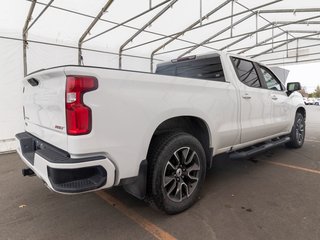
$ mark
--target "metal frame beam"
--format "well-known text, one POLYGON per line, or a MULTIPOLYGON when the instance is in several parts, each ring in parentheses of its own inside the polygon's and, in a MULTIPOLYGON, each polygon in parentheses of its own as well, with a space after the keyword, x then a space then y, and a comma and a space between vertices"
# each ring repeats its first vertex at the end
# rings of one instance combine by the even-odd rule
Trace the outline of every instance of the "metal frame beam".
MULTIPOLYGON (((249 47, 240 47, 242 48, 233 49, 228 52, 235 52, 247 49, 249 47)), ((303 38, 303 40, 308 40, 319 41, 320 39, 320 38, 303 38)), ((272 45, 272 43, 268 42, 270 43, 266 43, 266 42, 260 45, 259 46, 259 47, 263 46, 272 45)), ((288 40, 278 40, 280 41, 276 41, 272 42, 275 43, 273 44, 280 43, 287 41, 288 40)))
POLYGON ((304 12, 302 13, 311 12, 320 12, 320 8, 303 8, 297 9, 291 8, 293 9, 276 9, 266 10, 262 10, 258 13, 264 14, 275 13, 299 13, 304 12))
POLYGON ((199 8, 200 12, 200 16, 199 14, 200 18, 199 16, 200 21, 200 25, 202 25, 202 19, 203 11, 203 7, 202 0, 200 0, 200 10, 199 8))
POLYGON ((231 26, 231 25, 223 29, 217 33, 212 36, 211 36, 203 41, 201 43, 197 44, 190 49, 185 52, 178 57, 179 58, 180 58, 200 47, 204 45, 210 41, 211 40, 219 36, 229 30, 233 27, 239 24, 255 15, 255 13, 250 13, 250 14, 242 18, 233 24, 233 26, 231 26))
POLYGON ((304 38, 304 40, 317 41, 319 41, 320 39, 320 38, 304 38))
MULTIPOLYGON (((137 28, 126 24, 127 23, 157 8, 172 0, 164 0, 164 1, 158 4, 150 9, 143 12, 121 23, 119 23, 101 18, 100 21, 112 24, 116 25, 115 26, 110 28, 111 29, 106 30, 101 34, 103 34, 110 31, 115 29, 121 26, 131 29, 135 30, 139 30, 141 28, 137 28)), ((57 10, 66 12, 88 18, 94 19, 97 16, 94 16, 79 12, 64 8, 52 5, 50 7, 57 10)), ((144 32, 159 36, 163 38, 167 38, 168 36, 160 33, 147 30, 144 30, 144 32)), ((96 37, 98 37, 99 36, 95 35, 83 41, 83 43, 84 43, 96 37)), ((46 4, 41 2, 37 2, 37 4, 46 6, 46 4)), ((25 0, 31 2, 34 0, 25 0)), ((179 40, 183 41, 184 40, 178 39, 179 40)))
MULTIPOLYGON (((320 47, 320 42, 319 44, 315 44, 309 45, 300 46, 299 49, 309 48, 316 47, 320 47)), ((276 53, 280 53, 288 51, 285 49, 286 50, 280 50, 272 52, 266 53, 264 55, 272 54, 276 53)), ((291 50, 295 50, 297 48, 289 48, 288 50, 291 51, 291 50)), ((303 41, 305 38, 302 38, 303 41)), ((265 60, 261 60, 259 61, 263 61, 265 60)), ((249 55, 248 57, 250 57, 249 55)))
POLYGON ((35 21, 34 19, 30 25, 26 30, 28 32, 32 27, 39 19, 50 6, 53 2, 55 0, 50 0, 50 2, 48 2, 48 3, 40 13, 35 19, 35 21))
MULTIPOLYGON (((299 61, 297 58, 297 57, 305 57, 317 55, 320 55, 320 53, 318 52, 314 53, 313 53, 298 55, 296 52, 296 55, 290 56, 285 58, 283 57, 268 59, 260 61, 263 62, 268 62, 272 61, 281 60, 293 58, 296 58, 296 61, 296 62, 300 62, 299 61)), ((297 49, 296 47, 295 50, 297 49)))
POLYGON ((291 30, 288 32, 295 33, 319 33, 319 31, 313 30, 291 30))
POLYGON ((83 42, 86 37, 95 25, 98 22, 105 12, 106 12, 113 2, 113 0, 108 0, 106 4, 103 7, 98 14, 91 23, 85 31, 81 36, 79 39, 78 44, 78 65, 81 65, 81 63, 83 59, 82 54, 82 50, 81 50, 83 42))
POLYGON ((149 26, 161 16, 177 2, 179 0, 173 0, 159 12, 150 20, 141 28, 134 34, 122 44, 119 50, 119 69, 123 68, 122 67, 122 54, 124 50, 125 46, 135 39, 141 32, 149 26))
MULTIPOLYGON (((77 50, 79 48, 76 46, 69 45, 63 44, 51 43, 47 42, 32 40, 28 40, 28 42, 36 44, 51 46, 55 47, 59 47, 64 48, 73 49, 77 50)), ((118 56, 118 53, 114 52, 100 50, 89 48, 82 48, 83 50, 88 51, 99 53, 104 53, 116 56, 118 56)), ((15 38, 11 37, 3 36, 0 35, 0 39, 11 40, 15 41, 19 41, 23 42, 23 39, 21 38, 15 38)), ((137 55, 128 54, 124 54, 124 56, 128 57, 137 58, 141 59, 150 60, 150 58, 137 55)), ((162 61, 164 61, 161 59, 154 59, 161 62, 162 61)))
MULTIPOLYGON (((210 44, 227 40, 231 40, 230 39, 244 36, 248 36, 248 37, 259 32, 267 31, 273 29, 271 28, 263 28, 263 27, 257 30, 240 34, 236 35, 235 35, 231 38, 229 37, 223 38, 216 40, 211 41, 205 44, 210 44)), ((320 18, 320 15, 316 15, 316 16, 306 18, 291 22, 290 24, 289 23, 281 25, 280 27, 281 27, 297 23, 299 22, 320 18)), ((168 51, 160 53, 154 54, 157 55, 161 55, 165 54, 182 50, 188 49, 194 47, 192 46, 187 46, 189 47, 185 47, 168 51)), ((272 25, 268 23, 267 25, 271 26, 269 25, 272 25)))
POLYGON ((233 28, 234 24, 233 26, 234 18, 233 19, 234 11, 234 0, 232 0, 231 5, 231 12, 230 27, 231 25, 230 32, 230 37, 234 36, 233 35, 233 28))
MULTIPOLYGON (((232 42, 229 44, 220 49, 220 51, 224 50, 244 40, 253 35, 253 34, 249 35, 246 35, 241 38, 237 39, 236 41, 232 42)), ((272 25, 273 24, 269 23, 264 26, 258 29, 256 29, 256 34, 260 31, 258 30, 262 30, 272 25)))
MULTIPOLYGON (((251 17, 257 14, 256 10, 255 12, 254 10, 265 7, 266 6, 274 4, 276 2, 270 2, 256 7, 254 8, 253 8, 245 10, 252 13, 248 15, 222 30, 210 37, 201 42, 201 43, 194 46, 190 49, 184 53, 179 56, 178 58, 180 58, 200 47, 207 43, 208 42, 213 39, 237 25, 241 23, 251 17)), ((242 5, 237 2, 236 3, 238 4, 242 6, 242 5)), ((259 12, 257 13, 260 13, 260 9, 259 12)), ((233 14, 232 17, 234 16, 233 14)))
MULTIPOLYGON (((262 11, 264 10, 260 10, 257 15, 257 17, 259 17, 265 21, 269 23, 271 23, 269 20, 262 16, 261 17, 261 13, 260 15, 261 11, 264 12, 262 11)), ((247 7, 239 2, 236 2, 238 5, 246 9, 248 9, 247 7)), ((278 26, 274 26, 276 27, 283 32, 287 32, 284 30, 280 27, 278 26)), ((272 28, 272 32, 274 32, 274 28, 272 28)), ((290 36, 294 37, 293 35, 290 36)))
MULTIPOLYGON (((282 35, 286 34, 286 32, 282 32, 280 33, 275 35, 271 37, 259 42, 259 43, 246 48, 246 49, 243 50, 237 53, 238 54, 242 54, 256 47, 258 47, 267 42, 273 40, 278 37, 282 36, 282 35)), ((272 46, 273 44, 275 42, 272 42, 272 46)))
MULTIPOLYGON (((259 18, 259 14, 260 13, 256 12, 256 31, 258 30, 259 20, 258 22, 259 18)), ((258 37, 259 39, 258 32, 254 35, 256 35, 256 43, 258 43, 258 37)))
MULTIPOLYGON (((296 24, 315 25, 320 24, 320 21, 308 21, 304 22, 294 23, 296 24)), ((284 24, 289 23, 292 21, 276 21, 275 24, 284 24)))
POLYGON ((27 74, 27 55, 28 37, 28 32, 32 27, 39 19, 50 6, 53 2, 55 0, 50 0, 46 5, 44 8, 35 19, 31 22, 32 18, 32 16, 37 0, 33 0, 30 2, 32 2, 26 19, 25 22, 22 32, 23 42, 23 62, 24 76, 28 75, 27 74))
MULTIPOLYGON (((173 37, 178 34, 182 33, 184 31, 178 31, 180 32, 176 32, 169 35, 164 36, 160 38, 155 39, 150 41, 139 44, 129 48, 130 49, 136 48, 148 44, 155 42, 160 41, 164 39, 173 37)), ((215 23, 220 22, 224 20, 230 19, 232 17, 230 14, 229 16, 223 17, 201 25, 202 26, 196 26, 193 28, 186 31, 184 33, 194 30, 211 25, 215 23)), ((284 0, 276 0, 262 5, 260 5, 251 9, 240 12, 234 14, 233 17, 237 16, 250 12, 250 11, 265 7, 276 3, 284 0)), ((231 38, 237 37, 240 35, 236 35, 238 36, 234 36, 231 38)), ((230 38, 231 37, 227 38, 230 39, 230 38)), ((156 53, 155 55, 157 55, 156 53)))
POLYGON ((198 25, 198 24, 202 23, 202 21, 206 19, 219 10, 225 6, 233 0, 227 0, 209 12, 204 16, 199 19, 187 27, 182 31, 177 34, 173 37, 157 48, 151 53, 151 60, 150 67, 150 71, 153 72, 153 60, 154 56, 159 50, 163 48, 169 44, 174 41, 181 36, 191 29, 198 25))
MULTIPOLYGON (((152 42, 171 37, 173 38, 165 43, 167 45, 176 40, 181 40, 178 37, 189 31, 215 23, 227 19, 231 19, 231 25, 198 44, 187 48, 188 51, 179 56, 179 58, 195 50, 200 46, 210 48, 207 44, 219 41, 226 40, 226 38, 213 41, 210 41, 230 29, 231 38, 242 36, 243 37, 224 47, 223 50, 251 36, 252 34, 246 36, 242 34, 235 36, 233 34, 233 27, 239 24, 254 15, 274 13, 292 13, 294 14, 298 12, 320 12, 320 8, 288 9, 279 9, 254 11, 255 9, 259 9, 284 0, 277 0, 249 9, 244 6, 247 10, 234 14, 233 9, 233 4, 234 2, 242 6, 237 0, 226 0, 222 5, 227 5, 230 1, 232 4, 231 15, 213 21, 206 24, 202 24, 203 20, 209 16, 202 16, 202 7, 200 10, 200 18, 194 26, 191 25, 183 31, 168 35, 153 33, 164 37, 160 39, 152 40, 152 42), (251 11, 252 13, 233 23, 234 17, 251 11)), ((82 45, 83 43, 101 35, 118 27, 123 26, 127 23, 160 6, 168 2, 171 2, 141 28, 137 29, 129 26, 126 26, 138 31, 126 41, 119 49, 119 67, 121 70, 123 52, 136 47, 141 46, 141 44, 128 48, 124 48, 142 32, 153 32, 144 30, 159 18, 171 7, 179 0, 168 0, 163 2, 152 8, 152 0, 149 0, 149 10, 139 14, 133 18, 129 19, 122 23, 113 23, 117 25, 101 33, 85 40, 90 31, 101 18, 103 14, 109 8, 113 1, 114 0, 108 0, 105 6, 96 17, 94 17, 87 15, 89 17, 94 18, 92 22, 80 38, 78 42, 78 63, 81 64, 82 56, 82 45)), ((37 0, 29 0, 31 4, 23 30, 23 53, 24 75, 27 75, 27 56, 28 36, 28 32, 50 6, 54 0, 51 0, 47 3, 39 3, 45 6, 38 16, 31 22, 35 6, 38 3, 37 0)), ((285 32, 259 42, 247 50, 239 52, 243 53, 255 47, 265 45, 265 43, 286 33, 294 32, 297 33, 305 33, 310 31, 299 30, 295 31, 285 31, 279 27, 283 26, 297 24, 320 24, 320 21, 313 21, 302 23, 301 20, 295 22, 281 21, 275 23, 282 26, 274 26, 285 32)), ((299 39, 307 39, 307 36, 295 37, 291 35, 293 38, 287 40, 284 44, 288 44, 293 41, 299 41, 299 39)), ((268 30, 274 28, 268 28, 272 23, 259 29, 257 28, 253 33, 258 34, 258 32, 268 30)), ((157 50, 152 53, 151 62, 151 71, 153 67, 153 59, 157 52, 165 46, 155 49, 157 50)), ((320 16, 306 18, 310 20, 320 17, 320 16)), ((70 10, 60 8, 63 10, 78 13, 70 10)), ((279 45, 272 49, 276 49, 282 46, 279 45)), ((320 33, 316 31, 314 35, 318 35, 320 33)), ((182 40, 183 41, 195 44, 189 41, 182 40)), ((84 16, 87 14, 77 13, 84 16)), ((58 6, 54 8, 60 9, 58 6)), ((148 44, 147 42, 142 45, 148 44)))
POLYGON ((301 63, 312 62, 316 62, 320 61, 320 56, 319 58, 304 60, 299 60, 299 62, 294 61, 292 62, 280 62, 276 63, 268 64, 268 66, 272 66, 285 65, 296 64, 301 63))
MULTIPOLYGON (((117 24, 113 27, 97 34, 83 41, 83 43, 84 43, 91 40, 96 38, 107 33, 108 32, 113 30, 117 28, 123 26, 127 26, 124 24, 126 24, 148 13, 154 10, 168 2, 172 0, 166 0, 162 2, 151 8, 147 10, 142 12, 135 16, 122 22, 117 24)), ((149 32, 160 36, 164 36, 161 34, 157 34, 153 32, 149 32)), ((133 28, 132 26, 133 29, 138 30, 137 28, 133 28)))
MULTIPOLYGON (((298 53, 297 51, 296 53, 296 55, 285 57, 288 58, 304 57, 316 55, 320 55, 320 52, 306 54, 298 55, 298 53)), ((263 62, 267 62, 271 61, 280 60, 284 59, 284 57, 279 58, 281 57, 277 58, 275 58, 263 60, 260 61, 263 62)), ((297 48, 297 47, 291 50, 296 50, 296 51, 300 49, 299 47, 297 48)), ((296 59, 296 62, 300 61, 296 59)))
POLYGON ((254 58, 262 55, 269 52, 270 51, 277 49, 287 44, 288 47, 288 44, 299 39, 306 38, 306 37, 310 37, 320 34, 320 30, 319 32, 304 36, 288 39, 287 41, 274 47, 268 49, 264 51, 254 55, 249 56, 253 58, 254 58))
POLYGON ((23 58, 24 76, 28 75, 27 74, 27 44, 28 46, 27 37, 27 30, 30 22, 32 18, 32 16, 36 3, 37 0, 33 0, 31 6, 30 6, 28 14, 26 19, 25 22, 22 32, 23 42, 23 58))

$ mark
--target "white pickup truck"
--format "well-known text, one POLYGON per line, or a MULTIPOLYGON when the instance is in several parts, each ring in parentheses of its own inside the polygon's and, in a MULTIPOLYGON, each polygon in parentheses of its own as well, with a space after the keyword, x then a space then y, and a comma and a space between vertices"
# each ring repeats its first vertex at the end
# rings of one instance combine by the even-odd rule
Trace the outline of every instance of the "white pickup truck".
POLYGON ((288 83, 287 90, 267 66, 242 57, 222 52, 215 52, 210 54, 188 57, 159 64, 155 74, 106 68, 75 66, 64 66, 38 71, 27 76, 23 81, 23 112, 25 123, 25 132, 15 135, 19 143, 17 151, 28 167, 22 171, 24 175, 38 175, 51 190, 61 193, 79 193, 109 188, 113 186, 122 185, 128 192, 141 199, 146 198, 168 214, 178 213, 190 207, 197 199, 205 178, 206 170, 211 167, 213 157, 222 153, 229 153, 231 158, 243 158, 284 143, 288 146, 298 148, 304 144, 306 112, 301 94, 295 91, 300 89, 300 83, 288 83))

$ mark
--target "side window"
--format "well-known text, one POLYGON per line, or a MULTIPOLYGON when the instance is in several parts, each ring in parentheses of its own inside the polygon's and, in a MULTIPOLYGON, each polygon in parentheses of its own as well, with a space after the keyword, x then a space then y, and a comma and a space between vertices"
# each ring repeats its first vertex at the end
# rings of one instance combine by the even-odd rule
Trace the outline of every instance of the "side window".
POLYGON ((176 66, 176 76, 194 78, 224 82, 225 80, 221 62, 220 57, 212 57, 214 58, 197 59, 192 61, 184 62, 178 62, 176 66))
POLYGON ((261 71, 264 79, 266 83, 267 88, 271 90, 276 90, 281 91, 283 90, 281 84, 276 78, 272 72, 268 69, 262 66, 260 66, 261 71))
POLYGON ((175 65, 171 64, 169 65, 165 65, 157 67, 156 72, 156 74, 165 75, 171 76, 175 76, 176 72, 176 68, 175 65))
POLYGON ((201 79, 215 81, 225 82, 225 78, 223 70, 221 61, 219 56, 214 57, 199 59, 183 61, 179 61, 172 63, 163 65, 159 65, 156 70, 156 74, 182 77, 191 78, 201 79))
POLYGON ((261 84, 259 80, 258 75, 254 66, 252 62, 245 60, 237 58, 232 57, 231 59, 233 60, 234 66, 237 73, 240 81, 246 85, 248 86, 257 88, 261 88, 261 84))

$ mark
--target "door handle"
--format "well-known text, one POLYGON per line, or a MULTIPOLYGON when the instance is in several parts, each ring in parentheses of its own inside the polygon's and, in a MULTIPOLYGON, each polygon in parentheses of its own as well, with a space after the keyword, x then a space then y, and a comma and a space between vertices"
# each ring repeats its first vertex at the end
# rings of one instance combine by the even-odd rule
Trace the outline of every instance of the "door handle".
POLYGON ((273 100, 277 100, 278 99, 274 94, 272 97, 273 100))
POLYGON ((251 99, 251 95, 250 97, 247 93, 241 97, 244 99, 251 99))

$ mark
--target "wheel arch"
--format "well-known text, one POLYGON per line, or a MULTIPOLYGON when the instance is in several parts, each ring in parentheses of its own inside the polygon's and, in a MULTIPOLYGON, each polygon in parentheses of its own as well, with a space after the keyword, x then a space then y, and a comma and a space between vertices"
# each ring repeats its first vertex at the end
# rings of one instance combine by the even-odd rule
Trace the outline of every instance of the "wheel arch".
MULTIPOLYGON (((207 122, 204 120, 202 118, 190 115, 181 115, 179 116, 169 117, 161 121, 157 124, 155 124, 156 127, 151 130, 148 137, 147 141, 147 148, 146 155, 148 154, 151 145, 156 136, 167 132, 174 131, 180 131, 188 133, 192 135, 199 140, 203 147, 206 155, 207 168, 210 168, 212 164, 212 160, 213 150, 212 143, 211 130, 207 122)), ((147 158, 141 161, 139 168, 138 176, 128 179, 124 179, 121 184, 127 192, 131 194, 140 199, 144 199, 146 195, 147 176, 148 166, 148 162, 147 158)))
POLYGON ((301 106, 297 108, 296 113, 301 113, 303 116, 305 120, 306 118, 306 111, 304 107, 301 106))
POLYGON ((212 139, 210 127, 206 121, 199 117, 188 115, 182 116, 177 116, 169 118, 161 122, 154 131, 148 145, 148 153, 153 140, 157 135, 162 134, 168 132, 176 131, 180 131, 188 133, 197 138, 202 145, 205 151, 208 167, 211 167, 211 163, 213 150, 212 143, 212 139))

